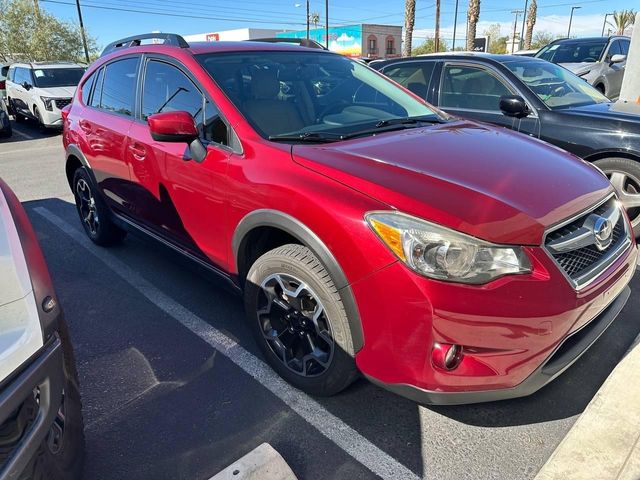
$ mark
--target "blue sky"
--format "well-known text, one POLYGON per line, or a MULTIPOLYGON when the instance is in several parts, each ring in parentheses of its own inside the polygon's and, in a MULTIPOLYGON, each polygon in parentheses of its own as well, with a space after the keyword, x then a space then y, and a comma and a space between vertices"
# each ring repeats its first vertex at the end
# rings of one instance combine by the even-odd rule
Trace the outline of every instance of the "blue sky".
MULTIPOLYGON (((247 26, 286 29, 305 29, 304 5, 296 8, 295 4, 305 4, 303 0, 81 0, 85 25, 102 46, 115 39, 138 33, 156 30, 184 34, 211 32, 247 26), (140 11, 136 12, 123 11, 128 9, 140 11)), ((566 34, 571 6, 581 6, 575 13, 572 28, 572 36, 600 35, 605 14, 617 9, 640 7, 638 0, 538 0, 538 22, 534 31, 546 31, 566 34)), ((336 26, 357 23, 379 23, 402 25, 404 16, 404 0, 330 0, 330 25, 336 26)), ((491 24, 500 23, 502 35, 507 35, 513 27, 512 9, 524 9, 525 0, 517 1, 482 0, 478 36, 491 24)), ((427 36, 432 35, 435 11, 433 0, 417 0, 416 23, 417 44, 427 36)), ((42 7, 60 18, 77 21, 75 0, 40 0, 42 7)), ((441 26, 444 38, 451 38, 454 19, 455 0, 442 0, 441 26)), ((467 0, 459 0, 458 29, 457 38, 463 37, 465 28, 467 0)), ((321 13, 321 24, 324 24, 324 0, 311 0, 311 10, 321 13)))

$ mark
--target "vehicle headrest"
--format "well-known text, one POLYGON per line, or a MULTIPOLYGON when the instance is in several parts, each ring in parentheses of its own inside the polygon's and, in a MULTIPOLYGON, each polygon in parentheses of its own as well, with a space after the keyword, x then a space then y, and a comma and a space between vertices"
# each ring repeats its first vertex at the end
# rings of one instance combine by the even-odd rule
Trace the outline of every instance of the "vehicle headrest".
POLYGON ((250 86, 252 95, 256 99, 275 99, 280 91, 280 83, 277 76, 277 71, 274 69, 268 69, 260 68, 262 69, 257 69, 252 72, 251 82, 250 86))

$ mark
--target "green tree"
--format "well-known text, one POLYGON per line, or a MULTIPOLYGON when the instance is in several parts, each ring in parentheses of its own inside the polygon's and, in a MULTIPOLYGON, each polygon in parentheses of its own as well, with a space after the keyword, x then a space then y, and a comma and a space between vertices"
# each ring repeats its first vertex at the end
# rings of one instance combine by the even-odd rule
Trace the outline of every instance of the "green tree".
MULTIPOLYGON (((429 36, 422 44, 412 50, 412 56, 427 54, 432 53, 436 53, 436 45, 435 38, 429 36)), ((443 52, 448 50, 448 46, 444 40, 440 38, 439 45, 439 51, 443 52)))
MULTIPOLYGON (((61 21, 41 8, 36 14, 33 1, 29 0, 0 0, 0 9, 2 13, 0 19, 0 60, 7 62, 19 60, 28 61, 52 61, 56 60, 77 61, 84 61, 84 54, 80 26, 70 22, 61 21)), ((98 52, 97 44, 94 38, 87 36, 88 47, 90 56, 95 57, 98 52)))
POLYGON ((536 33, 533 37, 530 47, 532 49, 539 49, 545 46, 555 40, 561 37, 561 35, 554 35, 547 31, 542 31, 536 33))
POLYGON ((486 29, 484 30, 483 35, 489 38, 488 52, 496 54, 502 54, 506 53, 506 44, 509 36, 501 36, 501 29, 500 25, 496 23, 491 25, 486 29))
POLYGON ((613 22, 606 22, 610 25, 616 29, 616 35, 623 35, 627 28, 634 24, 636 12, 632 10, 623 10, 621 11, 614 11, 613 16, 613 22))
POLYGON ((313 24, 315 29, 317 29, 320 21, 320 14, 317 12, 311 12, 309 16, 310 23, 312 23, 313 24))

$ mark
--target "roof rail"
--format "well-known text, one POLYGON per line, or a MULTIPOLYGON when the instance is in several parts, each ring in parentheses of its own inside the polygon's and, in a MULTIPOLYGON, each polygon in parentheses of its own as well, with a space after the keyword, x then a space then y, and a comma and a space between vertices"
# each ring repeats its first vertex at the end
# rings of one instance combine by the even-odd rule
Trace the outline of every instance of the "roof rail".
POLYGON ((251 41, 263 42, 272 43, 283 43, 296 44, 303 47, 310 48, 314 48, 319 49, 328 50, 325 46, 316 41, 309 39, 304 38, 286 37, 280 37, 276 38, 270 38, 252 39, 251 41))
POLYGON ((111 43, 105 47, 101 54, 101 57, 120 48, 127 48, 141 45, 141 40, 154 39, 160 39, 164 40, 164 45, 171 45, 183 48, 189 48, 189 45, 181 35, 169 33, 147 33, 124 38, 111 43))

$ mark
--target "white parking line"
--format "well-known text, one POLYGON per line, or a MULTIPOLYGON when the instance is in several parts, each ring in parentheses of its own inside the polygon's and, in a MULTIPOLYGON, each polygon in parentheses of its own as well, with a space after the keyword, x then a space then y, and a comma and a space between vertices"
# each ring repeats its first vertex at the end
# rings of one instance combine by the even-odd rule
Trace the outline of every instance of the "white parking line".
POLYGON ((53 149, 58 148, 58 145, 48 145, 50 146, 36 147, 27 147, 18 149, 2 151, 1 153, 7 155, 16 153, 29 152, 44 150, 49 150, 53 149))
POLYGON ((374 473, 385 479, 419 479, 420 477, 369 441, 310 397, 286 383, 267 365, 236 342, 166 295, 106 250, 95 246, 84 234, 44 207, 35 207, 35 211, 58 228, 105 264, 150 301, 196 335, 228 358, 286 404, 303 419, 352 457, 374 473))

